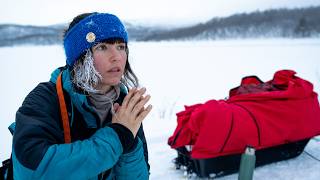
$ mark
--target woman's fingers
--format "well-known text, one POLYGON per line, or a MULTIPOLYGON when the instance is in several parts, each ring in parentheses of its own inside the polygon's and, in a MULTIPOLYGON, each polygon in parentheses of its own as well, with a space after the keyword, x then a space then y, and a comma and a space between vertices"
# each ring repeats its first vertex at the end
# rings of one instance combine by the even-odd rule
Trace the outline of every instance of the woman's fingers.
POLYGON ((121 106, 117 107, 117 105, 115 106, 116 114, 119 116, 120 120, 126 121, 129 123, 137 123, 140 121, 142 121, 149 112, 151 109, 151 105, 146 108, 144 107, 151 97, 150 95, 143 96, 146 91, 146 88, 144 88, 138 89, 134 88, 129 91, 129 92, 125 98, 121 106))
POLYGON ((129 100, 127 108, 130 112, 133 111, 133 110, 137 103, 141 100, 142 96, 146 91, 146 88, 141 88, 139 91, 138 89, 130 100, 129 100))
POLYGON ((139 102, 135 105, 132 111, 133 115, 136 116, 142 111, 144 110, 144 107, 146 103, 150 100, 151 96, 149 95, 146 96, 141 98, 139 102))
POLYGON ((114 103, 113 107, 114 111, 115 114, 118 110, 120 106, 118 103, 114 103))
POLYGON ((148 105, 146 109, 145 109, 140 113, 136 119, 138 122, 142 122, 145 118, 150 112, 152 108, 152 105, 148 105))
POLYGON ((125 97, 121 106, 115 102, 114 107, 115 113, 112 119, 112 123, 119 123, 123 125, 129 129, 134 135, 135 137, 137 132, 140 127, 141 123, 150 112, 153 106, 149 105, 145 108, 146 103, 150 100, 151 96, 149 95, 143 96, 147 89, 143 88, 142 88, 138 90, 134 88, 129 91, 129 92, 126 97, 125 97))
POLYGON ((133 88, 129 90, 129 92, 125 97, 122 103, 123 108, 124 107, 127 107, 129 102, 130 102, 131 99, 134 94, 136 93, 137 89, 135 88, 133 88))

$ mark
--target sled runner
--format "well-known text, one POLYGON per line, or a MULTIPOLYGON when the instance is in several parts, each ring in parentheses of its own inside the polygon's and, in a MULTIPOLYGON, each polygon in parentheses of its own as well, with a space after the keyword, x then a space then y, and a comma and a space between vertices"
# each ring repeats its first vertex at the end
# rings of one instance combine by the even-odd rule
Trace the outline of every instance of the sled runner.
MULTIPOLYGON (((186 147, 181 147, 176 149, 177 151, 177 158, 173 159, 177 170, 185 167, 188 174, 194 173, 198 176, 202 178, 214 177, 218 177, 227 175, 238 172, 239 170, 241 154, 237 154, 221 156, 213 158, 201 159, 193 159, 190 155, 190 151, 188 151, 186 147)), ((284 160, 287 160, 299 156, 303 151, 305 147, 310 140, 308 139, 282 145, 281 145, 263 149, 256 151, 256 167, 284 160)))
POLYGON ((178 152, 178 157, 174 160, 178 168, 182 165, 186 167, 187 171, 196 173, 199 177, 205 177, 220 176, 236 172, 239 170, 240 157, 248 145, 256 149, 256 166, 259 166, 275 162, 292 158, 298 156, 303 150, 310 138, 320 134, 320 110, 317 93, 313 92, 313 85, 309 82, 299 77, 295 76, 295 72, 290 70, 283 70, 276 72, 272 80, 263 83, 258 77, 252 76, 243 78, 240 86, 230 90, 228 99, 224 100, 210 100, 202 104, 197 104, 190 106, 186 106, 184 111, 177 113, 177 118, 178 124, 173 134, 168 140, 168 144, 178 152))

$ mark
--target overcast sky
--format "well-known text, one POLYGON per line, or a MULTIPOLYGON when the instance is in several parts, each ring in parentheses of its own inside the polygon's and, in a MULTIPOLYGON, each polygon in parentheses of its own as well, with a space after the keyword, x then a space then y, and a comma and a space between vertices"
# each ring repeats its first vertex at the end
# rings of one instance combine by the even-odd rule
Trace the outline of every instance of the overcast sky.
POLYGON ((241 12, 250 12, 258 10, 263 10, 273 8, 287 7, 289 8, 310 6, 313 5, 320 5, 320 0, 49 0, 0 0, 0 24, 7 23, 29 24, 36 25, 47 25, 70 22, 74 16, 84 12, 93 12, 91 11, 107 12, 115 14, 123 20, 131 22, 136 21, 140 22, 143 21, 153 24, 162 23, 175 24, 186 24, 190 23, 203 22, 215 16, 223 17, 226 16, 241 12))

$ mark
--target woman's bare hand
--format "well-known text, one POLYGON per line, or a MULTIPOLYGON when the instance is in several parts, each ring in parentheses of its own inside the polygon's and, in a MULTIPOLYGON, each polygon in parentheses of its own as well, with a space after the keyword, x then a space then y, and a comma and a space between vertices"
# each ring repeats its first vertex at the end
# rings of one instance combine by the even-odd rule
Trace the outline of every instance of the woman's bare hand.
POLYGON ((134 88, 130 90, 129 91, 129 92, 125 98, 124 99, 121 106, 120 107, 117 103, 114 105, 115 113, 112 119, 112 123, 118 123, 123 125, 126 127, 133 133, 134 137, 135 137, 141 125, 141 123, 149 113, 153 107, 149 104, 146 108, 144 107, 149 100, 151 96, 149 95, 144 96, 146 89, 144 88, 138 89, 134 88))

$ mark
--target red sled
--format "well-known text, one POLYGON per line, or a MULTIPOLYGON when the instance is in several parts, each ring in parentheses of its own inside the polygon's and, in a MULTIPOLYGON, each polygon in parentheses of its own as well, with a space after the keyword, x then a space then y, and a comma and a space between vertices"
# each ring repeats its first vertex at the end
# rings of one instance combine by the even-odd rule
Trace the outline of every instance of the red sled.
POLYGON ((194 172, 200 177, 219 176, 237 172, 239 167, 240 157, 248 145, 256 149, 256 166, 259 166, 282 160, 289 159, 298 156, 303 150, 310 138, 320 134, 320 110, 317 93, 313 92, 313 85, 309 82, 299 77, 295 76, 295 72, 291 70, 282 70, 275 73, 273 79, 264 83, 257 76, 252 76, 243 78, 240 86, 230 89, 228 100, 210 100, 202 104, 198 104, 190 106, 186 106, 184 111, 177 113, 177 118, 178 124, 172 136, 168 139, 168 143, 172 148, 177 150, 178 154, 176 161, 178 167, 181 165, 186 166, 189 171, 194 172))

